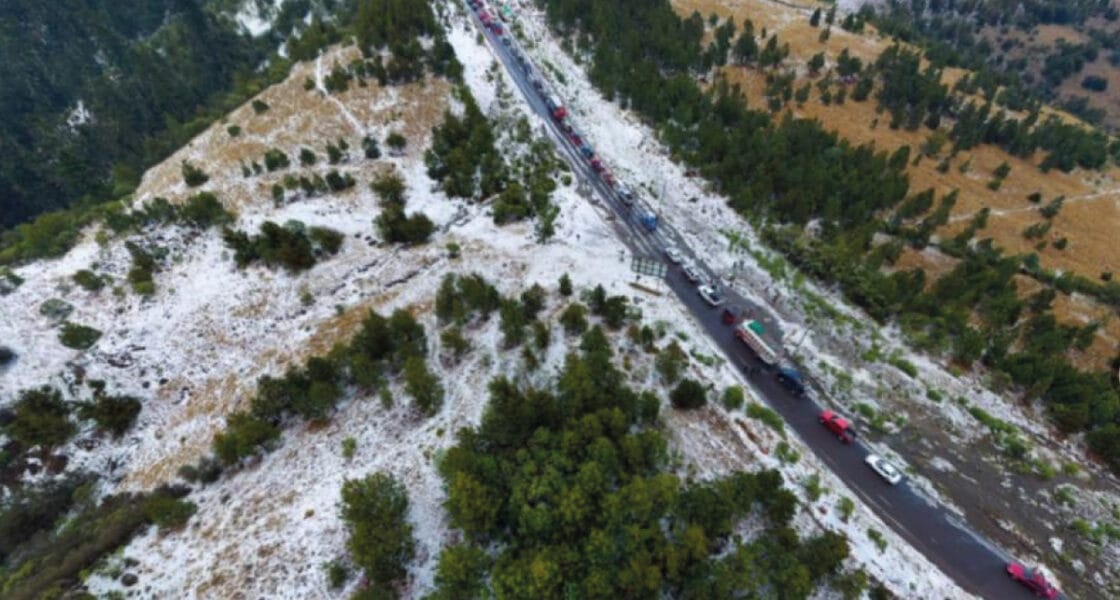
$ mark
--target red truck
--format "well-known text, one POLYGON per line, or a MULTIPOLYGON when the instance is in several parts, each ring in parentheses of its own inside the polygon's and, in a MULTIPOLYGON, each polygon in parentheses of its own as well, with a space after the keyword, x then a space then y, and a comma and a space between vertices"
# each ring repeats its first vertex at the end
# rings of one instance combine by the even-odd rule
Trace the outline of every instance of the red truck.
POLYGON ((823 425, 831 432, 836 435, 839 440, 845 444, 851 444, 856 435, 855 431, 851 428, 851 422, 830 410, 825 409, 817 419, 823 425))
POLYGON ((553 117, 557 121, 563 121, 567 115, 567 110, 562 104, 561 100, 555 94, 551 94, 546 97, 547 105, 553 117))

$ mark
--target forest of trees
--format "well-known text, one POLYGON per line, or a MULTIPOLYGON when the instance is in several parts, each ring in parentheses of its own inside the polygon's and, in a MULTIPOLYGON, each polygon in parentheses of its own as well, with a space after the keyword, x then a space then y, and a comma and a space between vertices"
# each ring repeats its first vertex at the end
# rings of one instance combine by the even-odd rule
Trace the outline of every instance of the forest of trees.
POLYGON ((841 570, 840 562, 848 555, 847 540, 833 532, 802 540, 789 525, 798 505, 777 472, 738 473, 701 483, 686 484, 668 471, 667 439, 657 426, 660 399, 652 391, 639 393, 626 386, 624 374, 615 366, 610 341, 597 326, 582 335, 578 352, 571 352, 552 384, 544 388, 523 387, 502 376, 490 382, 490 401, 479 427, 459 430, 457 444, 443 456, 438 465, 448 491, 447 507, 453 526, 463 531, 464 542, 443 549, 437 566, 435 599, 506 598, 736 597, 769 594, 785 598, 806 598, 826 580, 843 589, 850 580, 841 570), (737 524, 752 514, 764 515, 766 530, 747 542, 731 535, 737 524))
MULTIPOLYGON (((563 33, 590 34, 595 41, 590 75, 595 86, 651 118, 674 154, 706 176, 737 210, 763 227, 767 241, 806 271, 825 280, 839 282, 849 297, 879 320, 896 319, 918 344, 934 352, 948 352, 959 366, 968 367, 978 361, 1004 375, 1030 397, 1042 400, 1061 429, 1087 433, 1090 447, 1115 468, 1120 470, 1120 399, 1107 373, 1080 372, 1066 358, 1079 336, 1056 325, 1049 313, 1028 318, 1007 279, 1022 266, 1029 272, 1028 257, 1005 257, 987 240, 960 252, 964 262, 928 292, 923 291, 925 275, 921 270, 886 274, 882 269, 890 257, 871 246, 874 234, 885 230, 886 223, 868 215, 882 214, 908 197, 910 187, 903 171, 905 164, 867 146, 853 147, 814 121, 784 117, 775 122, 768 113, 747 109, 738 90, 719 82, 706 94, 693 81, 702 68, 702 19, 677 17, 667 2, 632 3, 619 1, 545 0, 551 24, 563 33), (819 219, 821 235, 809 236, 802 226, 819 219), (968 321, 975 310, 983 320, 979 326, 968 321)), ((895 94, 905 111, 912 108, 909 85, 895 94)), ((909 73, 924 77, 912 60, 892 60, 909 73)), ((1063 160, 1079 160, 1077 149, 1060 151, 1063 160)))

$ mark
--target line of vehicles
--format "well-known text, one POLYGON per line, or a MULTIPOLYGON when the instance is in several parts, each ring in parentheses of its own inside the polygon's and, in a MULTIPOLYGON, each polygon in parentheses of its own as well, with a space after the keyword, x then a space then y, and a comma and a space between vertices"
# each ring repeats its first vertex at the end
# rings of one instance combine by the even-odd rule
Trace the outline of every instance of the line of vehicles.
MULTIPOLYGON (((684 276, 692 283, 697 285, 697 292, 709 306, 714 308, 723 306, 722 321, 732 327, 735 337, 750 349, 766 369, 773 371, 775 378, 795 396, 802 397, 808 392, 804 377, 797 369, 782 363, 780 353, 767 341, 763 324, 751 316, 747 310, 734 306, 725 306, 725 299, 714 282, 710 282, 698 266, 687 261, 677 246, 667 246, 664 250, 667 259, 673 264, 679 266, 684 276)), ((1049 600, 1057 600, 1063 597, 1056 587, 1039 570, 1033 570, 1018 562, 1009 562, 1006 566, 1007 575, 1037 596, 1049 600)), ((852 445, 856 440, 857 432, 850 420, 830 409, 823 409, 818 416, 818 422, 844 445, 852 445)), ((883 480, 892 486, 899 484, 905 478, 901 470, 880 455, 869 453, 864 457, 864 463, 883 480)))
MULTIPOLYGON (((467 4, 476 12, 480 22, 498 38, 525 73, 528 80, 548 109, 550 116, 593 171, 627 209, 634 208, 638 199, 633 189, 617 179, 611 170, 597 154, 587 138, 575 126, 561 98, 552 90, 540 73, 535 71, 526 54, 513 43, 505 25, 514 21, 513 12, 507 5, 500 5, 492 14, 483 0, 467 0, 467 4)), ((670 263, 679 266, 685 277, 696 286, 698 295, 712 308, 723 307, 722 320, 733 328, 734 336, 750 349, 767 370, 771 370, 778 381, 795 396, 804 397, 808 392, 803 374, 792 366, 782 363, 780 349, 775 349, 767 340, 764 325, 741 306, 725 306, 727 300, 714 279, 709 279, 698 265, 687 261, 677 246, 666 246, 663 251, 670 263)), ((1038 596, 1050 600, 1061 598, 1060 592, 1038 570, 1032 570, 1017 562, 1009 562, 1006 567, 1008 575, 1038 596)), ((818 415, 818 422, 846 446, 855 442, 857 433, 850 420, 826 408, 818 415)), ((865 456, 864 463, 890 485, 897 485, 905 478, 900 470, 881 456, 870 453, 865 456)), ((650 211, 638 215, 638 222, 647 232, 657 231, 659 217, 650 211)))
MULTIPOLYGON (((511 23, 515 16, 508 5, 499 5, 497 10, 491 11, 483 0, 468 0, 468 4, 478 16, 480 22, 498 38, 525 73, 529 82, 549 110, 550 116, 590 168, 628 210, 638 205, 638 196, 634 189, 618 179, 610 168, 596 152, 584 134, 578 130, 561 98, 551 88, 541 73, 533 67, 524 51, 516 46, 504 23, 511 23)), ((656 231, 659 219, 653 212, 646 212, 638 216, 638 223, 649 232, 656 231)))

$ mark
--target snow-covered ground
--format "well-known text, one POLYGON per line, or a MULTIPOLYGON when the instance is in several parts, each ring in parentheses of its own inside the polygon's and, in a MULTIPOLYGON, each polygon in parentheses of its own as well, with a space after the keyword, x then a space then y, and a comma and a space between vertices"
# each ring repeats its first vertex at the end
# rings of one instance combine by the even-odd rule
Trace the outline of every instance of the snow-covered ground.
MULTIPOLYGON (((664 321, 701 354, 720 355, 686 311, 670 297, 651 295, 631 288, 626 250, 596 208, 565 186, 554 197, 561 209, 556 239, 538 246, 530 224, 495 228, 484 208, 450 200, 434 189, 421 161, 428 134, 445 107, 454 107, 446 86, 353 89, 334 98, 302 89, 306 77, 321 85, 322 72, 337 60, 344 65, 352 49, 336 49, 318 61, 297 66, 287 81, 261 94, 272 108, 259 116, 243 106, 144 177, 138 201, 162 196, 178 201, 188 195, 178 171, 184 158, 211 174, 210 188, 239 213, 238 227, 249 231, 266 219, 329 226, 348 234, 341 253, 298 276, 255 268, 238 271, 215 230, 196 237, 176 227, 136 236, 169 248, 170 260, 157 277, 155 298, 88 293, 68 282, 72 272, 94 265, 122 285, 129 266, 122 239, 99 245, 92 230, 81 244, 59 260, 35 262, 16 271, 27 280, 15 293, 0 298, 0 339, 11 340, 20 360, 0 375, 0 405, 10 402, 18 390, 51 381, 67 386, 79 377, 108 380, 111 390, 146 398, 138 423, 120 444, 85 431, 79 437, 93 442, 91 451, 70 445, 71 467, 106 472, 119 465, 102 491, 145 489, 174 478, 177 468, 205 454, 224 417, 250 397, 259 375, 276 373, 344 339, 367 309, 415 308, 435 345, 434 320, 426 310, 444 273, 477 271, 508 293, 538 282, 551 290, 560 274, 569 271, 579 288, 603 284, 610 293, 631 295, 647 321, 664 321), (325 143, 345 137, 355 158, 342 169, 357 176, 360 186, 344 193, 273 207, 268 190, 281 174, 242 177, 240 162, 260 161, 265 149, 279 146, 293 159, 304 144, 322 156, 325 143), (423 210, 441 229, 428 246, 404 250, 368 244, 378 204, 366 185, 372 175, 392 166, 406 179, 410 210, 423 210), (50 297, 61 297, 75 306, 71 320, 99 328, 106 334, 90 352, 66 349, 37 307, 50 297), (402 130, 410 142, 405 156, 362 162, 358 140, 367 133, 382 139, 391 130, 402 130), (451 260, 442 248, 451 241, 463 247, 461 258, 451 260), (242 135, 231 139, 225 129, 240 124, 242 135)), ((344 535, 336 508, 341 481, 381 469, 395 474, 409 487, 419 549, 409 596, 418 597, 430 588, 437 549, 451 536, 440 504, 444 495, 432 461, 460 427, 476 423, 485 404, 485 382, 494 374, 516 370, 520 357, 497 351, 495 323, 472 332, 475 349, 465 364, 440 370, 448 393, 442 412, 427 421, 413 417, 399 389, 395 408, 384 410, 376 398, 349 397, 326 428, 295 427, 285 432, 281 447, 254 465, 192 494, 200 510, 183 531, 164 534, 150 531, 129 543, 121 556, 136 559, 142 597, 330 597, 322 563, 344 556, 344 535), (340 445, 349 436, 358 440, 355 457, 344 460, 340 445)), ((787 441, 802 459, 787 465, 773 457, 779 437, 759 423, 714 407, 692 414, 665 413, 674 444, 684 458, 682 473, 707 478, 742 468, 778 468, 807 504, 795 523, 806 534, 826 528, 845 532, 852 543, 852 566, 864 568, 900 596, 967 597, 947 577, 895 535, 792 435, 787 441), (800 485, 814 475, 826 491, 814 501, 800 485), (836 507, 841 497, 852 498, 857 508, 845 523, 836 507), (888 543, 882 552, 866 535, 877 529, 888 543)), ((620 174, 650 190, 666 189, 666 216, 720 272, 730 273, 737 261, 747 264, 735 274, 740 290, 763 302, 793 294, 743 253, 732 252, 719 230, 741 221, 669 161, 649 130, 597 94, 540 25, 541 19, 523 8, 524 23, 539 52, 567 74, 563 95, 571 100, 581 126, 620 174)), ((486 113, 510 120, 529 113, 520 96, 498 97, 495 77, 513 89, 504 71, 489 72, 494 56, 459 19, 448 36, 465 68, 465 81, 486 113)), ((746 385, 734 368, 693 363, 694 375, 717 386, 746 385)), ((649 357, 636 353, 632 372, 638 383, 652 381, 649 357)), ((119 583, 97 574, 88 581, 95 594, 120 589, 119 583)), ((541 374, 562 360, 564 345, 555 341, 541 374)), ((807 321, 785 304, 787 332, 807 321)), ((802 348, 819 348, 814 334, 802 348)), ((837 307, 840 300, 817 290, 837 307)))

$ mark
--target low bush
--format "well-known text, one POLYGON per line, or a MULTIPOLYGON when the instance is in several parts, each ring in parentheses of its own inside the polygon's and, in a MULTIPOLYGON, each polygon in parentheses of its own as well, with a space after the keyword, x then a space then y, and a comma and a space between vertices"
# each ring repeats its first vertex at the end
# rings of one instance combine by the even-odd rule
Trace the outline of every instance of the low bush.
POLYGON ((223 239, 228 247, 234 250, 234 259, 238 266, 243 268, 257 261, 263 262, 268 267, 281 266, 292 272, 310 269, 316 263, 316 253, 332 255, 338 252, 343 241, 343 235, 339 232, 325 227, 312 227, 306 231, 299 222, 292 222, 281 226, 269 220, 260 225, 260 234, 251 236, 242 231, 226 228, 223 232, 223 239))
POLYGON ((141 401, 133 396, 117 396, 98 394, 93 403, 85 403, 79 407, 79 416, 84 419, 91 419, 95 421, 100 429, 108 432, 115 438, 122 436, 133 424, 141 409, 141 401))
POLYGON ((178 211, 179 218, 185 223, 201 229, 228 224, 234 220, 234 215, 225 209, 218 198, 211 192, 201 192, 190 197, 178 211))
POLYGON ((89 348, 96 343, 103 333, 94 328, 78 324, 68 322, 63 324, 59 337, 60 341, 64 346, 75 349, 84 350, 89 348))
POLYGON ((184 181, 188 187, 197 187, 202 185, 209 181, 209 175, 199 168, 184 160, 181 164, 181 171, 184 181))
POLYGON ((280 430, 276 425, 264 419, 253 416, 245 412, 236 412, 228 417, 225 431, 215 434, 213 445, 217 457, 224 465, 232 465, 249 456, 253 455, 263 446, 279 438, 280 430))
POLYGON ((180 529, 197 511, 197 506, 192 502, 179 499, 166 495, 154 495, 145 500, 142 509, 146 518, 162 530, 180 529))
POLYGON ((407 215, 402 207, 396 206, 388 206, 383 211, 374 221, 382 238, 391 243, 399 243, 409 245, 426 243, 435 229, 434 223, 423 213, 414 213, 407 215))
POLYGON ((98 291, 104 287, 105 283, 105 279, 88 269, 83 269, 74 273, 71 277, 76 284, 88 291, 98 291))
POLYGON ((734 386, 730 386, 724 390, 722 397, 723 405, 729 410, 736 410, 743 407, 745 400, 745 396, 743 388, 740 386, 736 385, 734 386))
POLYGON ((266 151, 264 157, 265 167, 270 173, 278 170, 285 169, 290 165, 290 161, 287 155, 283 152, 274 148, 266 151))
POLYGON ((701 383, 688 377, 680 381, 670 393, 670 400, 673 406, 678 409, 689 410, 702 407, 707 401, 707 391, 701 383))
POLYGON ((560 316, 559 320, 568 335, 579 335, 588 329, 587 310, 585 306, 577 302, 568 306, 560 316))
POLYGON ((392 477, 383 473, 375 473, 362 479, 346 480, 342 487, 342 517, 348 532, 347 547, 355 564, 361 567, 374 586, 387 590, 397 581, 403 579, 407 572, 407 566, 414 556, 416 545, 412 526, 407 519, 409 504, 407 489, 392 477))
POLYGON ((36 446, 54 447, 65 443, 77 430, 76 426, 69 421, 70 407, 63 400, 60 392, 49 386, 22 391, 11 409, 10 419, 2 428, 6 434, 25 448, 36 446))
POLYGON ((757 403, 752 402, 747 405, 746 413, 748 417, 761 421, 784 437, 784 421, 778 413, 769 408, 757 403))

